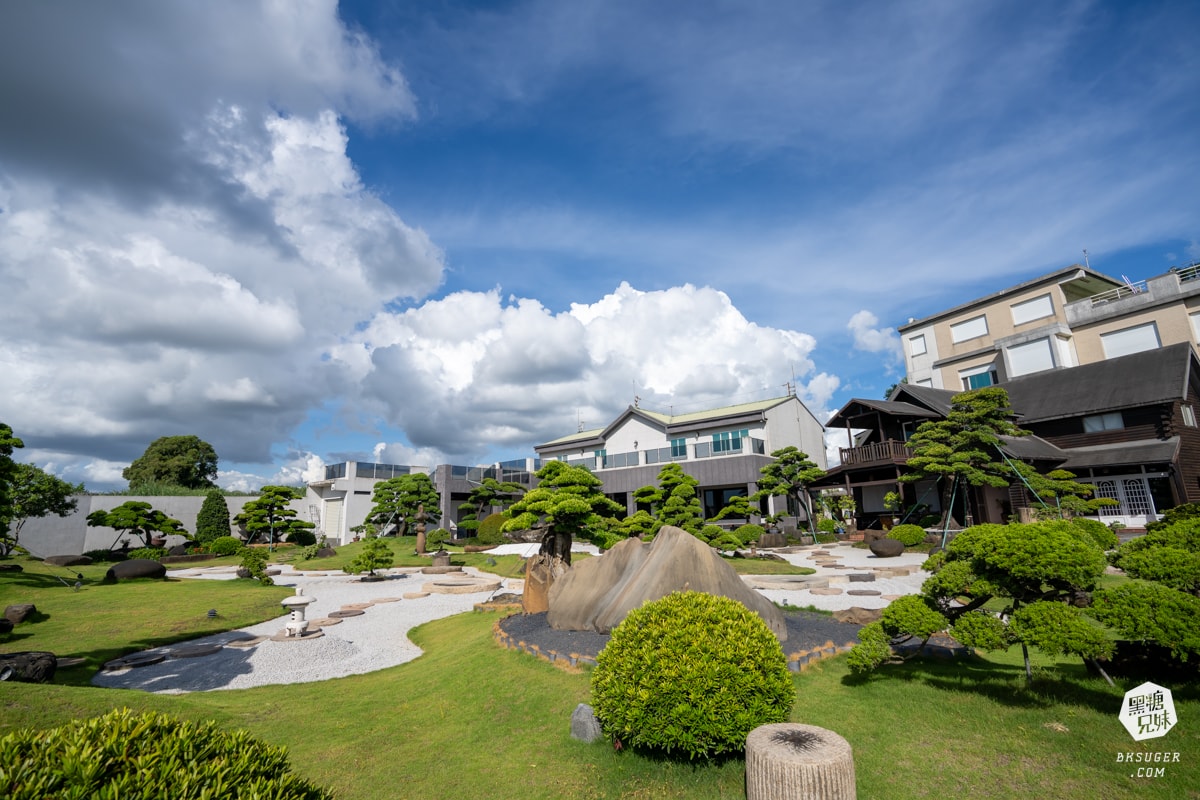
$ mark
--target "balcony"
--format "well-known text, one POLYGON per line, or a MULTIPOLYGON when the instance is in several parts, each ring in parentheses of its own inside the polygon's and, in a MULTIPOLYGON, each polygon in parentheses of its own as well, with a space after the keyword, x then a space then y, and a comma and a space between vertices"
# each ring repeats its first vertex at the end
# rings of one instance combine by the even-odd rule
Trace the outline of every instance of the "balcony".
POLYGON ((1068 325, 1073 328, 1081 325, 1094 323, 1112 317, 1121 316, 1162 304, 1175 302, 1200 294, 1200 262, 1195 262, 1183 268, 1174 268, 1167 273, 1138 282, 1128 281, 1124 285, 1067 304, 1064 308, 1068 325))
POLYGON ((892 440, 870 444, 857 447, 840 448, 841 463, 845 466, 854 465, 862 465, 882 462, 905 463, 913 454, 912 449, 904 442, 892 440))

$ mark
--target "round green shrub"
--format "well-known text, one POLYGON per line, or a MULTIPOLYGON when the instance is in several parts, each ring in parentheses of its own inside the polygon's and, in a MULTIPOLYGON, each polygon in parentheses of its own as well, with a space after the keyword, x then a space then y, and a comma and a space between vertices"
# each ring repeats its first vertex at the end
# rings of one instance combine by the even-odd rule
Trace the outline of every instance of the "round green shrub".
POLYGON ((165 556, 167 552, 165 548, 147 547, 132 549, 127 554, 128 559, 146 559, 157 560, 165 556))
POLYGON ((1108 526, 1097 520, 1081 517, 1072 519, 1071 523, 1076 527, 1084 531, 1104 550, 1112 550, 1118 547, 1120 543, 1117 535, 1108 526))
POLYGON ((506 514, 497 512, 486 517, 480 523, 476 537, 481 544, 487 545, 504 543, 505 538, 502 532, 502 527, 509 518, 506 514))
POLYGON ((707 543, 712 547, 722 550, 729 551, 734 551, 739 549, 743 546, 742 542, 734 532, 730 531, 724 531, 707 543))
POLYGON ((733 533, 743 546, 748 545, 752 542, 759 540, 761 536, 765 533, 765 529, 761 525, 747 523, 740 526, 733 531, 733 533))
POLYGON ((695 759, 744 750, 747 734, 759 725, 786 721, 794 700, 794 690, 781 646, 764 621, 736 600, 697 592, 679 592, 636 608, 613 630, 610 641, 600 653, 591 680, 593 707, 604 734, 626 745, 695 759))
POLYGON ((719 526, 714 524, 710 524, 702 527, 696 536, 703 541, 711 543, 722 536, 726 531, 719 526))
POLYGON ((125 561, 128 557, 126 552, 110 550, 111 549, 98 549, 94 550, 86 551, 83 555, 91 559, 93 563, 106 563, 125 561))
POLYGON ((914 524, 902 524, 892 528, 887 537, 901 542, 907 547, 914 546, 923 542, 926 534, 925 530, 919 526, 914 524))
POLYGON ((135 715, 126 708, 91 719, 77 720, 56 729, 19 729, 0 739, 0 789, 0 795, 13 800, 41 800, 48 797, 141 798, 172 798, 176 800, 199 800, 203 798, 271 798, 275 800, 331 800, 332 794, 292 773, 285 750, 256 740, 243 731, 224 732, 213 723, 187 723, 153 712, 135 715))
POLYGON ((242 542, 236 538, 231 536, 222 536, 211 541, 206 545, 208 552, 222 556, 233 555, 239 552, 243 546, 242 542))
POLYGON ((286 539, 287 543, 303 547, 310 546, 316 543, 316 536, 312 529, 299 528, 292 531, 288 534, 286 539))
POLYGON ((817 520, 817 530, 823 533, 832 534, 836 533, 838 525, 836 521, 827 517, 823 517, 817 520))
POLYGON ((941 521, 941 516, 937 514, 929 514, 920 518, 917 523, 921 528, 930 528, 938 525, 941 521))
POLYGON ((426 545, 428 549, 441 548, 443 544, 451 538, 449 532, 444 528, 439 527, 428 533, 426 540, 426 545))

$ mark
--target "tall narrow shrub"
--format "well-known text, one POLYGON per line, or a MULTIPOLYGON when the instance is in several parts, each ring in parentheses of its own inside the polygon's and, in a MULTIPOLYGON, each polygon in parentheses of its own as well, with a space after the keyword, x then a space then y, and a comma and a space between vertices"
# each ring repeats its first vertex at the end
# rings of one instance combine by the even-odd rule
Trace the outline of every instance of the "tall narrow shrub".
POLYGON ((223 495, 218 489, 208 491, 197 517, 195 537, 200 543, 205 544, 221 537, 227 537, 231 535, 230 517, 227 504, 223 495))

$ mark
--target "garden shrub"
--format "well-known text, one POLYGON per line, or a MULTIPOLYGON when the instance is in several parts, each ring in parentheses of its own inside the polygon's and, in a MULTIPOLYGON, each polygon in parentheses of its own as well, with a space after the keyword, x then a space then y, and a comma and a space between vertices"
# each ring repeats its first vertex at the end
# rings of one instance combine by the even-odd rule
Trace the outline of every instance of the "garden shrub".
POLYGON ((285 749, 256 740, 244 731, 224 731, 211 722, 199 723, 183 722, 155 712, 136 714, 124 709, 47 730, 19 729, 0 739, 0 795, 13 800, 42 800, 46 798, 96 798, 100 800, 147 800, 154 798, 197 800, 204 798, 270 798, 274 800, 330 800, 333 795, 291 772, 285 749))
POLYGON ((87 551, 83 555, 91 559, 95 563, 107 563, 124 561, 129 557, 126 551, 116 551, 106 548, 87 551))
POLYGON ((921 595, 905 595, 893 601, 884 609, 880 621, 885 632, 892 637, 907 634, 926 640, 935 633, 945 629, 949 624, 947 619, 930 605, 921 595))
POLYGON ((244 544, 238 539, 231 536, 221 536, 207 543, 206 547, 209 552, 216 555, 225 556, 237 554, 242 548, 244 544))
POLYGON ((633 610, 612 632, 611 639, 599 655, 590 682, 595 713, 605 734, 621 744, 695 759, 744 750, 747 734, 760 725, 786 721, 793 703, 794 690, 781 646, 764 621, 733 599, 696 592, 677 592, 633 610))
POLYGON ((716 524, 710 524, 702 527, 699 532, 695 535, 703 541, 711 543, 722 536, 726 530, 716 524))
POLYGON ((1095 542, 1102 549, 1107 551, 1117 548, 1120 544, 1117 534, 1106 525, 1097 520, 1081 517, 1072 519, 1071 523, 1076 527, 1086 532, 1095 542))
POLYGON ((476 536, 479 542, 486 545, 499 544, 506 542, 502 531, 502 526, 510 519, 506 514, 498 512, 485 517, 480 523, 476 536))
POLYGON ((906 547, 910 547, 923 543, 926 534, 925 530, 919 526, 914 524, 902 524, 893 527, 887 535, 887 538, 893 539, 902 542, 906 547))
POLYGON ((374 577, 375 569, 386 569, 391 568, 394 562, 394 554, 387 542, 381 538, 372 537, 367 539, 363 549, 345 569, 349 573, 356 574, 367 572, 374 577))
POLYGON ((765 529, 761 525, 747 523, 740 526, 732 532, 740 542, 743 547, 753 542, 759 541, 760 537, 765 533, 765 529))
POLYGON ((219 489, 212 489, 206 494, 205 499, 197 516, 195 539, 202 543, 207 543, 221 537, 228 537, 231 533, 230 515, 227 503, 223 495, 219 489))
POLYGON ((1200 503, 1188 503, 1164 510, 1162 519, 1148 523, 1145 527, 1149 534, 1185 520, 1195 520, 1200 517, 1200 503))
POLYGON ((132 559, 145 559, 158 560, 165 556, 167 552, 165 548, 149 547, 144 547, 131 550, 127 553, 127 558, 132 559))
POLYGON ((314 545, 316 542, 316 536, 312 529, 297 528, 289 532, 286 539, 287 543, 303 547, 314 545))
POLYGON ((1129 577, 1158 582, 1171 588, 1186 592, 1193 593, 1200 589, 1200 553, 1190 551, 1177 547, 1163 546, 1134 551, 1121 558, 1120 565, 1129 577))
POLYGON ((444 528, 439 527, 428 533, 426 539, 426 545, 428 549, 439 549, 451 538, 449 532, 444 528))
POLYGON ((1109 658, 1113 650, 1113 644, 1100 627, 1089 622, 1079 609, 1061 602, 1038 601, 1018 608, 1012 614, 1009 635, 1018 640, 1034 645, 1044 654, 1054 656, 1066 653, 1074 654, 1084 658, 1109 658))
POLYGON ((273 579, 266 574, 266 568, 267 558, 266 553, 258 549, 247 547, 242 551, 242 559, 241 566, 249 571, 251 578, 256 579, 263 585, 273 585, 273 579))
POLYGON ((1175 657, 1185 661, 1200 653, 1200 628, 1195 623, 1200 617, 1200 598, 1156 583, 1131 582, 1111 589, 1103 589, 1095 593, 1090 611, 1100 622, 1113 628, 1132 640, 1156 642, 1170 649, 1175 657))
POLYGON ((734 551, 742 548, 742 542, 733 531, 722 531, 720 534, 709 542, 710 546, 721 550, 730 551, 734 551))
POLYGON ((836 533, 838 526, 836 521, 827 517, 822 517, 817 522, 817 530, 823 533, 832 534, 836 533))
POLYGON ((939 525, 941 521, 941 516, 937 514, 929 514, 924 516, 923 516, 918 520, 917 525, 924 529, 925 528, 930 528, 939 525))
POLYGON ((847 663, 850 670, 855 673, 869 673, 889 659, 892 653, 890 644, 890 640, 879 621, 865 625, 858 633, 859 644, 852 648, 847 657, 847 663))

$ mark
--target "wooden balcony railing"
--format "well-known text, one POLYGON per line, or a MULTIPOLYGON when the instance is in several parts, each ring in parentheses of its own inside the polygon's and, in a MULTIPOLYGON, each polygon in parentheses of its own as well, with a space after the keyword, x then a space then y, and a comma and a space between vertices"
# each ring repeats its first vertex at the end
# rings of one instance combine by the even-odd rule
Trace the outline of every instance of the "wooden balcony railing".
POLYGON ((914 453, 904 442, 892 440, 849 448, 840 448, 841 462, 844 465, 869 463, 883 461, 889 461, 902 463, 908 460, 914 453))

